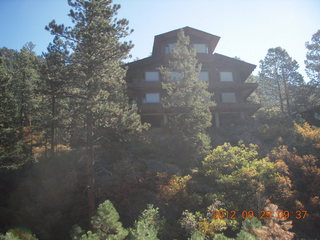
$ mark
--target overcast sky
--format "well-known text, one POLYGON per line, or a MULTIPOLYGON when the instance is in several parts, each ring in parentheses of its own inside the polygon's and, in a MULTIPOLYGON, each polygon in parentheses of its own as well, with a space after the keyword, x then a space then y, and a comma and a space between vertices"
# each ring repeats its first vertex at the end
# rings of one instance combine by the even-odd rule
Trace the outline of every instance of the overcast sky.
MULTIPOLYGON (((119 17, 124 17, 128 19, 134 32, 129 38, 136 45, 131 53, 134 58, 143 58, 149 56, 152 50, 154 36, 168 31, 187 26, 193 27, 221 37, 215 52, 232 57, 236 56, 253 64, 259 65, 259 60, 263 59, 269 48, 280 46, 288 51, 289 55, 298 61, 301 73, 305 76, 304 71, 304 63, 306 51, 305 42, 310 41, 311 37, 320 27, 320 0, 183 0, 115 0, 114 3, 120 3, 122 7, 119 12, 119 17)), ((54 18, 58 23, 71 24, 67 14, 69 10, 66 0, 0 0, 0 46, 19 50, 26 42, 31 41, 36 45, 36 51, 39 55, 45 50, 52 37, 48 32, 44 30, 44 26, 54 18)))

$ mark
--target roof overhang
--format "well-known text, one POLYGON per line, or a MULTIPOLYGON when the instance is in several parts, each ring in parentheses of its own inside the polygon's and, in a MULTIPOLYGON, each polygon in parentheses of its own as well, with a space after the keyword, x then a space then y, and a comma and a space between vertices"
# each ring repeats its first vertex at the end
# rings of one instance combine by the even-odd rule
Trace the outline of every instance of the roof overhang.
POLYGON ((209 42, 209 46, 212 54, 214 51, 220 39, 220 37, 215 35, 210 34, 206 32, 193 28, 187 26, 187 27, 182 28, 171 31, 158 35, 157 34, 154 38, 154 42, 152 54, 154 55, 154 54, 159 47, 160 47, 161 43, 169 39, 175 38, 180 30, 184 31, 186 35, 190 35, 198 37, 206 40, 209 42))

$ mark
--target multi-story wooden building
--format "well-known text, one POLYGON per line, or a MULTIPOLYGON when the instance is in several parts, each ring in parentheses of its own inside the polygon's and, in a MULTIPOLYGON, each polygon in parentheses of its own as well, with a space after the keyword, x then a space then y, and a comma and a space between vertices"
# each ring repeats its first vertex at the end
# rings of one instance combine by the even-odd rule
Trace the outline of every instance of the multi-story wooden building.
MULTIPOLYGON (((202 69, 198 79, 209 83, 209 91, 213 92, 216 105, 212 110, 214 123, 216 127, 243 119, 257 111, 259 105, 247 102, 247 98, 257 87, 257 83, 247 83, 245 82, 256 66, 252 64, 230 57, 225 56, 214 52, 220 37, 189 27, 184 27, 183 29, 186 35, 190 36, 190 43, 197 52, 198 61, 202 64, 202 69)), ((142 121, 151 123, 155 127, 159 127, 165 124, 166 114, 162 107, 161 102, 162 89, 161 86, 161 77, 159 71, 160 66, 165 64, 168 60, 169 54, 174 48, 177 40, 177 34, 180 28, 166 33, 155 36, 152 54, 150 57, 135 61, 128 64, 127 80, 128 84, 129 96, 137 102, 141 116, 142 121)))

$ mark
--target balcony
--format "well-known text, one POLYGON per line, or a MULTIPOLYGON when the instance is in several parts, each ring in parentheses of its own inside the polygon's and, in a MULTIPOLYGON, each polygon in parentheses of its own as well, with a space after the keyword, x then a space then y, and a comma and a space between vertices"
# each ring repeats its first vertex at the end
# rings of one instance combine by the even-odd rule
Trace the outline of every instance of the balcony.
POLYGON ((241 92, 242 98, 243 96, 245 100, 258 86, 258 84, 256 83, 235 82, 213 82, 211 86, 209 87, 210 91, 228 91, 241 92))
POLYGON ((213 111, 224 112, 246 112, 250 114, 252 114, 257 111, 260 107, 260 106, 261 105, 252 103, 246 102, 242 103, 218 103, 213 109, 213 111))
POLYGON ((141 90, 145 89, 152 90, 160 90, 161 88, 161 82, 159 81, 153 82, 149 81, 151 82, 145 81, 141 81, 137 82, 128 84, 128 87, 133 90, 141 90))
POLYGON ((256 89, 258 86, 258 84, 256 83, 236 82, 227 82, 215 81, 217 82, 213 82, 211 87, 214 89, 256 89))
POLYGON ((141 113, 161 113, 163 110, 161 103, 143 103, 140 105, 140 109, 141 113))

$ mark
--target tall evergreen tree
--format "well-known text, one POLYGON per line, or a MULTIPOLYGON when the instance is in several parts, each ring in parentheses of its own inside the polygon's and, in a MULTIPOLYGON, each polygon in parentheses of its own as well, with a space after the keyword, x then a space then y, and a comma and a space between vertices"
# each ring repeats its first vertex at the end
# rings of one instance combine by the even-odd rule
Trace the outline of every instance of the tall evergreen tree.
POLYGON ((191 165, 197 162, 208 150, 210 143, 210 139, 206 131, 211 125, 211 120, 212 116, 210 108, 214 104, 210 101, 212 94, 207 91, 208 83, 200 80, 199 76, 202 66, 198 63, 195 50, 191 48, 189 37, 184 34, 182 29, 178 34, 178 38, 176 47, 171 54, 168 65, 161 68, 162 82, 162 88, 166 91, 163 100, 163 106, 167 114, 167 122, 166 127, 170 139, 174 142, 172 152, 172 157, 175 158, 179 157, 183 166, 187 164, 191 165))
POLYGON ((37 99, 35 97, 35 90, 39 77, 38 71, 39 63, 39 59, 35 54, 33 50, 34 46, 32 43, 27 43, 20 51, 15 53, 12 50, 2 49, 2 56, 0 65, 1 89, 1 116, 0 120, 1 142, 1 160, 6 167, 16 167, 32 159, 32 154, 34 127, 38 119, 39 115, 37 112, 37 99))
MULTIPOLYGON (((60 39, 54 39, 53 43, 50 43, 47 49, 48 52, 43 55, 44 59, 44 63, 41 69, 41 82, 38 87, 39 93, 44 96, 41 102, 43 113, 42 111, 43 127, 45 131, 46 139, 49 137, 50 141, 50 148, 52 155, 55 151, 55 148, 58 143, 57 136, 57 129, 65 129, 65 125, 69 118, 66 105, 68 93, 67 94, 69 76, 67 71, 69 52, 66 45, 60 39)), ((69 136, 64 136, 65 138, 69 136)))
POLYGON ((77 240, 100 240, 104 239, 117 240, 121 240, 125 239, 129 232, 124 228, 123 228, 122 224, 119 220, 120 217, 117 211, 108 199, 99 205, 96 215, 92 217, 92 220, 91 220, 94 231, 89 231, 83 234, 83 230, 79 227, 75 227, 73 230, 73 234, 72 239, 77 240))
POLYGON ((36 86, 39 80, 39 60, 34 51, 35 44, 29 42, 23 46, 18 55, 16 67, 15 71, 13 73, 13 79, 12 85, 15 98, 19 113, 18 112, 19 124, 22 127, 31 127, 33 122, 36 111, 37 100, 35 96, 35 92, 36 86))
POLYGON ((290 114, 293 107, 292 105, 294 101, 294 94, 295 87, 301 86, 303 83, 303 79, 301 75, 296 71, 299 67, 298 63, 290 57, 286 50, 279 47, 276 48, 270 48, 264 60, 260 60, 259 84, 264 96, 264 99, 267 103, 267 107, 276 107, 280 108, 281 112, 290 114))
POLYGON ((319 105, 320 103, 320 30, 318 30, 312 37, 311 42, 307 42, 306 45, 307 51, 305 63, 306 67, 306 72, 310 80, 309 85, 311 90, 309 94, 312 105, 319 105))
POLYGON ((74 102, 74 109, 78 110, 74 114, 78 127, 84 126, 84 131, 83 138, 85 142, 88 180, 87 187, 89 216, 93 216, 95 209, 94 164, 94 147, 103 143, 108 143, 117 139, 122 139, 126 140, 130 134, 140 132, 146 127, 140 123, 140 117, 137 113, 137 107, 128 104, 128 99, 126 95, 126 86, 124 78, 126 73, 122 60, 128 56, 129 51, 132 47, 131 43, 120 41, 129 34, 128 21, 125 19, 118 19, 114 17, 121 6, 117 4, 113 5, 111 0, 69 0, 68 2, 71 8, 69 15, 74 23, 74 27, 66 27, 63 25, 57 25, 53 19, 46 28, 54 35, 57 40, 60 39, 67 44, 73 53, 70 62, 70 68, 72 72, 72 85, 69 90, 74 102))
POLYGON ((4 58, 0 58, 0 168, 5 167, 14 167, 19 165, 26 158, 23 147, 24 145, 22 139, 19 139, 17 132, 19 128, 16 123, 17 110, 16 109, 14 96, 11 87, 12 75, 6 65, 4 58))
POLYGON ((155 240, 159 240, 158 235, 159 235, 159 231, 163 226, 164 221, 160 218, 159 214, 159 210, 158 208, 154 208, 152 205, 148 205, 147 209, 144 210, 139 217, 139 218, 134 224, 134 228, 130 229, 130 231, 128 239, 131 240, 138 240, 142 239, 155 240))

